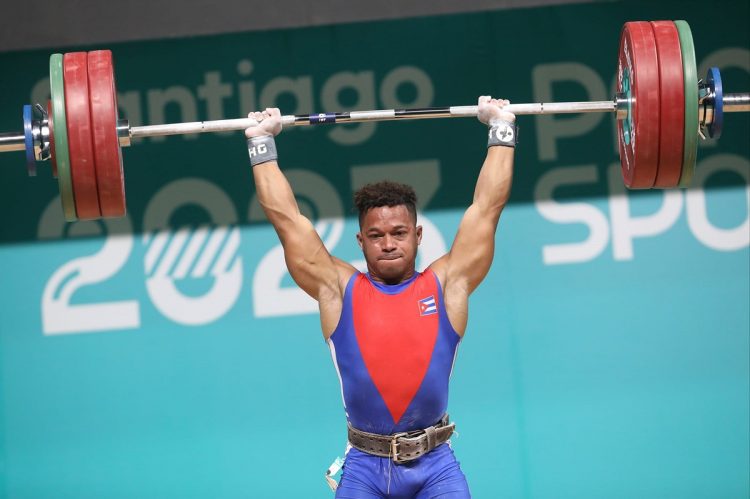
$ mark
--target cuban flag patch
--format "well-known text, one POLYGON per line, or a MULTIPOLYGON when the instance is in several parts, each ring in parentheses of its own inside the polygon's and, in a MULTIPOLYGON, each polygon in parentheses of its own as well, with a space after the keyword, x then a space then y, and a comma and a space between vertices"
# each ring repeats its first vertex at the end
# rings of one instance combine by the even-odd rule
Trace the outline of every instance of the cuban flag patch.
POLYGON ((420 313, 420 316, 424 316, 433 314, 437 313, 436 301, 433 295, 422 299, 418 301, 418 305, 420 313))

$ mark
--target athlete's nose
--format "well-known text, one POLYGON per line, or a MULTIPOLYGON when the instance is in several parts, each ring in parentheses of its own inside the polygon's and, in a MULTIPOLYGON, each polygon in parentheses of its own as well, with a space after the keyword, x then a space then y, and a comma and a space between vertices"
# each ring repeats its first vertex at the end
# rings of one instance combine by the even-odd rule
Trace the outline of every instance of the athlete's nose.
POLYGON ((385 234, 383 238, 382 250, 386 252, 388 252, 392 251, 396 249, 396 247, 394 243, 394 238, 390 235, 389 234, 385 234))

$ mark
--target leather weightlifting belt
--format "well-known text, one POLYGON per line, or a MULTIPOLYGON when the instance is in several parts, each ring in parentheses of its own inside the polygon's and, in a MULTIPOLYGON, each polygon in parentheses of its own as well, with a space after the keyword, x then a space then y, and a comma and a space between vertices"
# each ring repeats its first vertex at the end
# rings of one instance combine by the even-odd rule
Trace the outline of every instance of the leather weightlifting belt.
POLYGON ((398 464, 414 460, 426 454, 449 439, 455 429, 455 423, 448 423, 449 419, 447 414, 436 424, 424 429, 398 433, 391 435, 384 435, 369 433, 353 428, 349 423, 348 428, 348 440, 352 446, 363 452, 381 457, 388 457, 398 464))

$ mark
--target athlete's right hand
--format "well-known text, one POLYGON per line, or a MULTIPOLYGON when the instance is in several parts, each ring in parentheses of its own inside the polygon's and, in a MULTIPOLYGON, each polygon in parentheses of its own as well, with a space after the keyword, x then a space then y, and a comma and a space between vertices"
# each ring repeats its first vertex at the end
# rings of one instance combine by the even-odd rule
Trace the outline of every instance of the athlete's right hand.
POLYGON ((248 118, 256 120, 258 124, 250 127, 245 130, 245 134, 247 138, 257 137, 261 136, 270 135, 274 136, 281 132, 282 129, 281 114, 278 108, 268 108, 262 112, 252 112, 248 114, 248 118))
POLYGON ((495 121, 500 120, 506 121, 512 123, 515 121, 515 115, 511 112, 506 110, 505 107, 509 105, 510 101, 503 99, 494 99, 489 96, 480 96, 478 100, 478 116, 479 121, 491 127, 495 121))

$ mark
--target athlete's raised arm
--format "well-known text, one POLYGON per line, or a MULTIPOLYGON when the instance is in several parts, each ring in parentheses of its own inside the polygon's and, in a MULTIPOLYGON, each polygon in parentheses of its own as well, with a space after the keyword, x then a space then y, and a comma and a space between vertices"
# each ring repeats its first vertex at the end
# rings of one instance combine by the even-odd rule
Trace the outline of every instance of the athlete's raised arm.
MULTIPOLYGON (((322 314, 326 306, 340 302, 347 279, 355 270, 351 265, 330 255, 309 219, 301 214, 290 184, 278 166, 274 136, 280 132, 282 127, 280 111, 274 107, 263 112, 251 113, 248 115, 260 123, 256 126, 248 128, 245 133, 248 138, 248 147, 258 198, 261 206, 277 233, 283 247, 287 267, 293 279, 307 293, 320 302, 322 314)), ((322 317, 324 324, 324 331, 329 328, 325 325, 326 317, 322 317)), ((337 314, 333 312, 332 317, 338 318, 337 314)))
POLYGON ((450 251, 430 266, 444 285, 446 306, 454 326, 461 333, 465 327, 467 310, 466 299, 487 275, 494 256, 495 234, 500 215, 508 200, 512 181, 515 139, 515 115, 502 109, 509 101, 482 96, 478 100, 478 119, 489 126, 489 138, 487 155, 478 177, 472 203, 464 214, 450 251))

